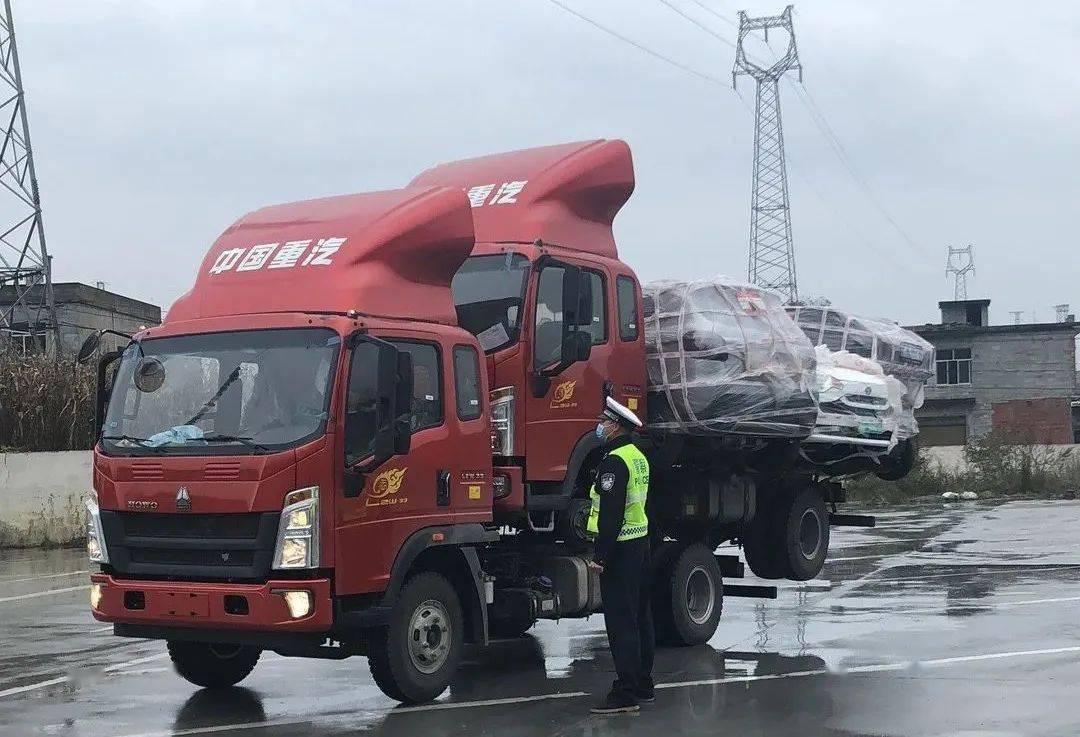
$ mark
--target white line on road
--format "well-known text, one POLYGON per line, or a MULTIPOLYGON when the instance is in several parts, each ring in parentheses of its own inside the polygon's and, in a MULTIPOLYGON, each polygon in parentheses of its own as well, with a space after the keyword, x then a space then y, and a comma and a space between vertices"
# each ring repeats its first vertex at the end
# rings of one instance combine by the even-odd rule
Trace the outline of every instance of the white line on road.
MULTIPOLYGON (((0 690, 0 698, 59 685, 69 681, 71 677, 61 676, 47 680, 21 686, 0 690)), ((133 666, 157 660, 168 657, 168 653, 159 653, 154 655, 143 657, 106 667, 102 672, 107 674, 111 674, 133 666)))
POLYGON ((69 587, 58 589, 54 589, 26 594, 0 598, 0 603, 12 602, 71 592, 88 589, 90 585, 81 585, 79 586, 69 587))
MULTIPOLYGON (((740 683, 826 675, 865 674, 881 672, 893 672, 922 667, 926 668, 947 666, 953 664, 1001 659, 1055 655, 1070 653, 1080 653, 1080 646, 1065 647, 971 655, 907 662, 873 664, 835 670, 819 669, 787 673, 737 676, 657 684, 656 689, 670 689, 731 683, 740 683)), ((388 717, 398 714, 417 712, 456 709, 479 708, 549 700, 579 698, 591 694, 579 692, 570 692, 498 699, 458 702, 440 702, 417 706, 392 708, 385 711, 388 717)), ((170 730, 129 735, 125 737, 163 737, 200 734, 295 725, 328 720, 327 716, 313 714, 305 718, 293 718, 219 725, 175 731, 170 730)))
POLYGON ((79 570, 68 572, 12 579, 8 578, 0 579, 0 584, 9 584, 46 579, 65 577, 69 577, 77 575, 89 574, 90 570, 79 570))

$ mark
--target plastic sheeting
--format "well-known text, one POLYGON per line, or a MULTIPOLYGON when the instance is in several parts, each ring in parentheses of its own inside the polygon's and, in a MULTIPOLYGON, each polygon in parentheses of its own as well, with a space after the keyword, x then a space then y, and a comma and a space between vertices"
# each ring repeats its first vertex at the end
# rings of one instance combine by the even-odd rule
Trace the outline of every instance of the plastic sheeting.
POLYGON ((913 332, 887 320, 862 317, 830 307, 802 306, 788 306, 788 313, 815 346, 824 345, 834 353, 844 351, 876 362, 884 373, 902 383, 901 410, 898 418, 897 439, 903 440, 918 433, 914 411, 923 405, 925 384, 934 373, 934 349, 931 344, 913 332))
POLYGON ((801 438, 811 434, 818 414, 813 391, 816 367, 814 350, 806 335, 790 320, 777 296, 762 289, 719 278, 691 282, 657 281, 643 287, 650 427, 686 434, 724 433, 801 438))
POLYGON ((905 388, 899 380, 886 374, 876 361, 844 351, 831 352, 827 346, 819 344, 816 348, 817 368, 817 381, 815 392, 818 399, 819 412, 815 428, 816 433, 849 438, 851 443, 857 445, 866 440, 889 442, 882 452, 890 451, 897 441, 900 419, 903 413, 902 400, 905 388))

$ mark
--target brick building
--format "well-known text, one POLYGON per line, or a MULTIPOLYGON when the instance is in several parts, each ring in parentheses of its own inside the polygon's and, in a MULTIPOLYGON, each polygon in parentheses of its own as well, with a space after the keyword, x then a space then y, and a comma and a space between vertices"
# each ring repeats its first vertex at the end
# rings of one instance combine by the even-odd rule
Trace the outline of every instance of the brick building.
POLYGON ((916 412, 922 445, 961 445, 996 428, 1005 429, 1027 442, 1067 443, 1076 441, 1080 426, 1073 418, 1080 406, 1080 387, 1077 382, 1076 341, 1080 328, 1071 317, 1066 322, 1012 325, 989 325, 989 300, 940 301, 941 323, 910 327, 936 347, 936 377, 927 385, 924 406, 916 412))

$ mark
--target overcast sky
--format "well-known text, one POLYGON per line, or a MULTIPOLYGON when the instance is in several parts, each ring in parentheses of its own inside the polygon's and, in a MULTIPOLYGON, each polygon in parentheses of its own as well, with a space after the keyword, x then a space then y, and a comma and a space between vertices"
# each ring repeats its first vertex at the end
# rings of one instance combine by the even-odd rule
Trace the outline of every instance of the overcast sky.
MULTIPOLYGON (((638 188, 615 222, 620 252, 644 280, 718 273, 746 276, 753 131, 751 79, 740 78, 740 93, 679 71, 573 17, 547 0, 465 0, 256 2, 13 0, 47 235, 57 281, 105 281, 111 290, 167 306, 191 285, 195 268, 216 236, 241 214, 266 204, 403 185, 433 163, 498 151, 597 137, 624 137, 634 152, 638 188)), ((1011 323, 1010 310, 1025 310, 1024 320, 1052 321, 1056 303, 1072 302, 1079 309, 1076 219, 1080 194, 1076 168, 1080 160, 1080 12, 1073 1, 1031 3, 832 0, 796 4, 796 29, 807 89, 837 135, 865 189, 840 162, 790 84, 781 89, 800 292, 825 296, 842 307, 910 322, 935 321, 937 300, 953 296, 944 272, 946 244, 975 244, 977 271, 968 296, 992 298, 992 322, 1011 323)), ((729 84, 733 49, 654 0, 561 0, 624 35, 729 84)), ((700 0, 734 24, 739 11, 777 13, 783 1, 700 0)), ((734 41, 734 27, 689 0, 670 1, 723 37, 734 41)))

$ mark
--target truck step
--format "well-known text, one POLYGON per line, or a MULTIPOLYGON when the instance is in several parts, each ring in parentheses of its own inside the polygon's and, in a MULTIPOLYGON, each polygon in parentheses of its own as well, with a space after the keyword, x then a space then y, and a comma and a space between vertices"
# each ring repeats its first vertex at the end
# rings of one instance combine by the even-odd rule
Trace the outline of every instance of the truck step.
POLYGON ((857 515, 832 513, 829 517, 829 522, 831 526, 842 526, 865 527, 871 528, 876 526, 876 518, 871 515, 857 515))
POLYGON ((725 583, 723 587, 724 596, 752 598, 777 599, 777 586, 771 586, 748 585, 738 584, 727 584, 725 583))

